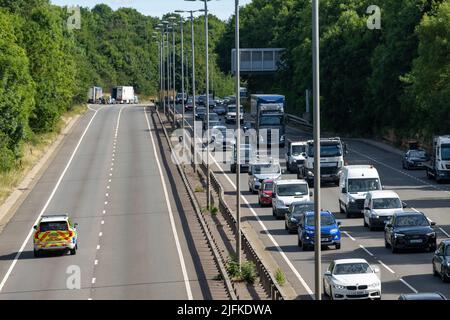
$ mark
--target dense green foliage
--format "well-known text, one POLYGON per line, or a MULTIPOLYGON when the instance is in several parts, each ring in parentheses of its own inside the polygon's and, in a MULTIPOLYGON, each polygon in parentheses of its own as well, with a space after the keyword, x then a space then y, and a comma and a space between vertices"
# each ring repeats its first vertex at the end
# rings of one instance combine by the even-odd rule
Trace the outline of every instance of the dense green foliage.
MULTIPOLYGON (((325 128, 343 133, 354 133, 375 136, 393 132, 398 136, 409 136, 417 134, 424 136, 450 131, 449 105, 450 31, 449 0, 381 0, 376 3, 381 9, 381 30, 369 30, 366 25, 369 15, 365 12, 372 2, 364 0, 320 0, 320 52, 322 121, 325 128)), ((241 48, 274 47, 285 47, 281 69, 277 74, 268 76, 243 76, 249 81, 249 92, 274 91, 287 95, 288 111, 300 114, 305 110, 304 91, 311 88, 312 77, 311 36, 311 2, 291 0, 255 0, 241 9, 241 48)), ((217 47, 221 70, 230 70, 230 53, 234 45, 234 17, 228 21, 224 34, 217 47)))
MULTIPOLYGON (((62 115, 76 105, 86 101, 88 88, 95 85, 103 87, 103 91, 106 96, 113 86, 122 85, 133 85, 136 92, 145 96, 155 96, 159 87, 159 54, 156 41, 153 37, 154 28, 161 21, 156 18, 142 15, 134 9, 122 8, 116 11, 105 5, 97 5, 92 10, 81 7, 81 29, 68 29, 68 20, 71 15, 68 8, 51 5, 49 0, 0 0, 0 171, 9 171, 21 157, 21 147, 24 141, 32 140, 36 134, 54 131, 62 115)), ((214 50, 225 29, 225 23, 212 16, 209 21, 210 33, 210 89, 220 95, 232 93, 233 81, 231 77, 220 72, 214 50)), ((196 51, 196 72, 198 93, 205 89, 205 45, 204 18, 195 18, 196 51)), ((190 22, 185 28, 185 51, 189 76, 191 74, 190 45, 190 22)), ((177 29, 177 77, 178 87, 181 80, 180 57, 180 37, 177 29)), ((186 83, 187 88, 191 88, 191 83, 186 83)))

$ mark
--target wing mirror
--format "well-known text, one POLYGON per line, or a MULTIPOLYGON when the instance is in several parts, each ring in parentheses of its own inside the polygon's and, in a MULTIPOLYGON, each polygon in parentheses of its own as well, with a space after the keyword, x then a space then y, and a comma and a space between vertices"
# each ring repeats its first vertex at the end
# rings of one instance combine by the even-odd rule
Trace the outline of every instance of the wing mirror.
POLYGON ((340 227, 342 223, 340 222, 342 221, 337 221, 337 226, 340 227))
POLYGON ((377 266, 373 266, 372 268, 374 273, 379 273, 380 271, 380 270, 377 266))
POLYGON ((309 193, 309 196, 313 196, 313 192, 311 190, 309 193))
POLYGON ((272 193, 272 198, 276 198, 276 194, 274 193, 272 193))
POLYGON ((34 228, 32 229, 37 230, 37 225, 36 225, 32 227, 34 228))
POLYGON ((391 223, 387 223, 386 226, 388 228, 392 228, 392 224, 391 223))
POLYGON ((435 221, 431 221, 430 224, 431 226, 435 226, 436 224, 436 222, 435 221))
POLYGON ((78 223, 74 223, 74 227, 77 228, 78 227, 78 223))
POLYGON ((325 274, 323 275, 328 277, 332 275, 331 271, 327 271, 324 273, 325 274))
POLYGON ((403 208, 407 208, 407 204, 404 202, 402 202, 402 206, 403 208))
POLYGON ((370 210, 370 207, 366 207, 368 206, 364 207, 364 210, 370 210))
POLYGON ((341 193, 347 193, 347 189, 345 187, 341 189, 341 193))
POLYGON ((281 172, 282 174, 286 174, 286 170, 284 169, 282 169, 281 172))
POLYGON ((434 253, 435 255, 440 256, 440 254, 439 250, 436 250, 434 253))
POLYGON ((291 156, 291 153, 289 152, 287 152, 287 156, 291 156))

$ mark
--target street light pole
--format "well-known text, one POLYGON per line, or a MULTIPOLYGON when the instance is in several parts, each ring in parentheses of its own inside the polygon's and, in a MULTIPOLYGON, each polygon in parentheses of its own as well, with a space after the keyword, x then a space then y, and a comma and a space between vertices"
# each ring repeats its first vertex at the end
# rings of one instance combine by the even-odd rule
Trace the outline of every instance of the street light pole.
POLYGON ((313 66, 313 89, 314 111, 314 163, 314 194, 315 230, 315 299, 320 301, 322 297, 321 288, 321 223, 320 184, 320 91, 319 58, 319 0, 312 0, 312 26, 313 66))
POLYGON ((206 140, 207 142, 207 149, 206 147, 207 159, 206 163, 207 171, 207 206, 208 210, 211 210, 211 201, 210 178, 210 163, 209 144, 210 140, 209 119, 209 64, 209 50, 208 19, 208 5, 207 7, 208 0, 204 0, 205 20, 205 43, 206 65, 206 112, 207 134, 206 140))
POLYGON ((238 266, 241 271, 241 218, 240 179, 240 50, 239 19, 239 0, 235 0, 235 32, 236 66, 235 74, 236 106, 236 160, 237 165, 236 168, 236 217, 237 223, 236 246, 236 251, 238 266))
POLYGON ((195 117, 196 113, 196 100, 195 67, 195 45, 194 24, 194 20, 193 11, 190 12, 191 24, 191 40, 192 62, 192 88, 193 110, 193 131, 194 143, 193 147, 194 155, 193 159, 194 161, 194 172, 196 172, 197 168, 197 159, 196 140, 195 142, 196 135, 196 121, 195 117))
POLYGON ((167 27, 166 40, 167 38, 167 56, 166 60, 167 64, 167 89, 166 94, 167 102, 166 117, 168 114, 168 110, 170 110, 170 101, 169 97, 170 87, 170 50, 169 31, 169 27, 167 27))
POLYGON ((185 103, 184 76, 184 46, 183 25, 183 17, 180 16, 180 21, 181 41, 181 73, 182 103, 182 122, 183 142, 183 153, 186 152, 185 135, 185 103))
POLYGON ((172 58, 173 76, 173 90, 172 94, 173 98, 173 125, 175 128, 176 123, 176 119, 175 115, 176 111, 175 109, 176 101, 176 57, 175 52, 176 54, 175 37, 175 28, 176 24, 174 22, 172 25, 172 39, 173 43, 172 47, 173 47, 172 53, 173 59, 172 58))

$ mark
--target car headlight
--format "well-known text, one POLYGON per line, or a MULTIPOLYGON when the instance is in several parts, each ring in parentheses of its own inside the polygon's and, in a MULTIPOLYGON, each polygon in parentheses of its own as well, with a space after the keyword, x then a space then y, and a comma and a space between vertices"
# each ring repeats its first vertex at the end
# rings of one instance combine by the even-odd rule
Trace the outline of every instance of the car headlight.
POLYGON ((349 201, 351 203, 355 203, 355 199, 354 198, 350 198, 349 201))
POLYGON ((283 201, 282 200, 278 200, 277 203, 278 206, 280 207, 284 207, 285 205, 283 201))
POLYGON ((331 228, 330 233, 333 234, 338 232, 338 229, 336 228, 332 229, 331 228))
POLYGON ((370 215, 370 217, 375 218, 379 218, 378 214, 377 214, 373 212, 371 212, 370 215))
POLYGON ((289 220, 291 220, 291 222, 296 223, 297 221, 297 219, 293 217, 289 220))
POLYGON ((394 233, 394 238, 403 237, 406 235, 399 233, 394 233))
POLYGON ((334 288, 342 290, 347 288, 345 287, 347 286, 337 284, 334 284, 334 288))
POLYGON ((432 233, 428 233, 427 236, 432 238, 436 237, 436 233, 434 232, 430 232, 432 233))
POLYGON ((315 175, 314 174, 313 172, 308 170, 307 174, 311 176, 315 175))
POLYGON ((255 181, 256 183, 258 180, 256 177, 252 179, 255 181))
POLYGON ((283 134, 280 138, 280 141, 284 141, 285 140, 285 136, 283 134))
POLYGON ((369 287, 374 288, 379 286, 380 284, 380 282, 375 282, 371 284, 370 283, 369 287))

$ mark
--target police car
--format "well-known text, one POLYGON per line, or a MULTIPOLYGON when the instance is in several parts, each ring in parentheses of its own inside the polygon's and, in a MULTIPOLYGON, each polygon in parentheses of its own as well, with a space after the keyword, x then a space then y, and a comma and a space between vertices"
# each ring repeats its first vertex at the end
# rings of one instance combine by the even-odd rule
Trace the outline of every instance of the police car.
POLYGON ((78 240, 77 223, 73 224, 71 220, 67 214, 61 214, 57 215, 43 215, 40 219, 38 224, 34 228, 35 230, 33 239, 34 245, 34 256, 39 258, 41 251, 61 251, 70 252, 71 255, 75 255, 78 248, 77 244, 78 240))

